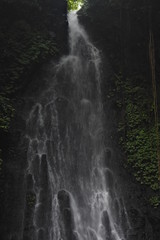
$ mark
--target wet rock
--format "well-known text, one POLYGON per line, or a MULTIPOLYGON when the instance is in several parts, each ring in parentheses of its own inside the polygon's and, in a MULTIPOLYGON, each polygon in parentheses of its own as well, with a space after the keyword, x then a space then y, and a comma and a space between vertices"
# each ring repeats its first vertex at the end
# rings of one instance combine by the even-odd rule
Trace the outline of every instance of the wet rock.
POLYGON ((46 158, 46 154, 43 154, 41 157, 40 173, 41 185, 42 188, 47 189, 48 187, 48 167, 46 158))
POLYGON ((41 203, 40 203, 36 206, 35 211, 35 216, 36 224, 37 228, 43 228, 44 224, 45 226, 46 220, 46 216, 47 218, 46 213, 46 206, 41 203))
POLYGON ((38 233, 38 239, 41 240, 45 240, 44 232, 41 228, 38 233))
POLYGON ((62 211, 66 208, 70 208, 70 200, 69 193, 67 191, 63 190, 62 190, 58 192, 58 200, 61 211, 62 211))
POLYGON ((98 238, 95 231, 94 230, 90 228, 89 230, 88 228, 88 233, 89 239, 96 240, 98 240, 98 238))
POLYGON ((102 217, 102 222, 105 228, 107 236, 108 236, 107 240, 110 239, 111 239, 111 228, 110 223, 109 216, 107 211, 104 211, 102 217))
POLYGON ((119 213, 120 211, 119 203, 117 199, 114 201, 114 212, 116 217, 115 218, 117 222, 116 221, 117 225, 120 219, 119 213))
POLYGON ((33 178, 31 174, 27 175, 27 189, 33 190, 33 178))
POLYGON ((105 153, 105 158, 104 163, 105 167, 110 167, 111 165, 112 157, 112 153, 110 149, 106 148, 105 153))
POLYGON ((40 156, 37 154, 34 159, 33 162, 33 167, 34 177, 38 184, 39 180, 39 170, 40 160, 40 156))
POLYGON ((106 155, 107 159, 111 159, 112 154, 110 149, 106 149, 106 155))
POLYGON ((77 237, 74 232, 74 226, 72 213, 70 203, 71 205, 70 199, 70 195, 67 191, 63 190, 62 190, 58 192, 58 199, 61 215, 62 221, 64 225, 64 231, 62 227, 61 228, 62 235, 64 234, 67 238, 67 240, 76 240, 77 238, 77 237))
POLYGON ((113 173, 108 169, 106 169, 105 172, 106 183, 109 188, 112 189, 113 189, 114 183, 113 173))

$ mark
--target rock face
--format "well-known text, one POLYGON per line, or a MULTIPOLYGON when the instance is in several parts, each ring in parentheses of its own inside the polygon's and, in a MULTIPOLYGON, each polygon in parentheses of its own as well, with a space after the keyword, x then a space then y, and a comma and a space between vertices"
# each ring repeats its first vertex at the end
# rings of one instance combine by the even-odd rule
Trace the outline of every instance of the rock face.
POLYGON ((64 226, 64 230, 61 225, 61 231, 64 238, 67 237, 67 239, 74 240, 76 240, 76 236, 73 230, 74 228, 73 220, 72 217, 73 217, 71 211, 70 196, 68 192, 64 190, 62 190, 58 192, 58 199, 60 210, 60 216, 62 219, 63 224, 64 226))
POLYGON ((148 54, 149 32, 151 28, 155 37, 155 46, 157 55, 159 51, 158 45, 159 33, 158 29, 160 28, 159 19, 159 14, 160 8, 158 2, 154 1, 154 3, 151 1, 140 1, 142 2, 134 1, 104 1, 96 0, 94 1, 88 0, 87 5, 82 12, 84 17, 80 18, 86 27, 93 39, 97 44, 106 54, 108 59, 112 66, 113 70, 115 70, 120 66, 128 73, 133 73, 133 71, 145 71, 147 74, 146 66, 148 66, 148 54))
MULTIPOLYGON (((84 7, 79 13, 79 19, 88 31, 90 36, 94 42, 102 52, 104 59, 104 68, 103 72, 104 76, 103 83, 104 103, 110 86, 114 86, 112 81, 114 73, 122 72, 124 78, 135 75, 135 73, 142 74, 146 80, 145 83, 146 88, 151 88, 150 79, 149 46, 150 33, 152 33, 154 37, 155 49, 155 60, 158 65, 160 63, 158 58, 159 50, 159 43, 160 38, 159 34, 160 22, 160 6, 157 1, 122 1, 88 0, 84 7)), ((119 148, 118 144, 116 128, 117 120, 119 117, 116 113, 116 107, 110 102, 105 110, 106 114, 106 122, 110 124, 110 145, 117 156, 116 161, 119 161, 119 167, 118 174, 122 183, 123 188, 123 192, 132 229, 130 233, 130 239, 133 240, 145 240, 150 239, 155 240, 159 239, 160 233, 158 227, 160 224, 160 212, 159 208, 155 209, 147 204, 146 199, 148 198, 149 190, 145 187, 138 184, 132 176, 127 174, 127 170, 123 169, 124 157, 121 157, 121 153, 117 149, 119 148)), ((159 79, 159 73, 157 70, 156 74, 156 78, 159 79)), ((159 89, 158 81, 157 83, 158 89, 159 89)))
POLYGON ((67 1, 63 0, 57 1, 59 0, 47 0, 40 3, 42 4, 42 8, 46 9, 47 12, 49 16, 50 21, 49 22, 49 27, 50 31, 54 33, 58 43, 62 43, 60 45, 60 47, 62 51, 61 53, 64 54, 66 51, 66 47, 68 34, 67 21, 67 1))
MULTIPOLYGON (((15 103, 16 113, 15 119, 9 132, 1 136, 1 148, 3 152, 3 170, 0 176, 1 192, 0 206, 1 218, 0 235, 2 240, 16 240, 29 239, 28 234, 32 235, 33 227, 30 221, 33 213, 33 205, 35 205, 35 197, 33 191, 33 180, 31 176, 27 179, 25 178, 25 174, 27 166, 27 153, 28 141, 24 139, 23 133, 25 129, 25 121, 21 113, 25 103, 22 99, 24 92, 27 88, 23 92, 19 94, 19 102, 15 103)), ((30 5, 29 0, 26 4, 27 10, 25 9, 27 12, 24 18, 31 15, 37 22, 39 18, 44 21, 47 28, 45 31, 51 35, 59 47, 59 53, 61 55, 67 52, 68 38, 67 9, 67 1, 63 0, 54 0, 52 1, 49 0, 45 1, 39 1, 41 15, 34 16, 34 6, 30 5)), ((15 13, 11 12, 16 9, 17 13, 16 20, 18 19, 23 20, 23 14, 19 9, 21 9, 20 5, 24 2, 14 1, 10 3, 2 0, 1 7, 4 7, 5 12, 7 11, 10 19, 15 18, 15 13)), ((26 87, 30 84, 32 85, 32 80, 35 81, 34 76, 22 80, 26 81, 26 87)), ((45 156, 42 156, 42 166, 45 173, 46 165, 45 156)), ((47 187, 47 177, 44 173, 42 177, 47 187)), ((39 239, 43 239, 43 232, 39 232, 39 239)), ((41 219, 39 224, 43 224, 43 218, 41 214, 41 219)), ((38 91, 38 87, 35 88, 31 91, 38 91)), ((5 16, 1 17, 5 20, 5 16)), ((29 93, 31 89, 27 89, 29 93)), ((43 192, 41 197, 44 197, 43 192)), ((45 207, 42 211, 45 212, 45 207)), ((38 86, 38 81, 36 85, 38 86)))

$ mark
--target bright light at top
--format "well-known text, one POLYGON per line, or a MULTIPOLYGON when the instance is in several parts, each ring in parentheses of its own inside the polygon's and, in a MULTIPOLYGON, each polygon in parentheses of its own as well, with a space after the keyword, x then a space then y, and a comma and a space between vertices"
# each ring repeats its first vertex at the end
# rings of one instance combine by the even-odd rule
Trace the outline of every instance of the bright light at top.
POLYGON ((82 7, 84 3, 84 0, 67 0, 68 4, 68 11, 70 12, 71 11, 75 12, 79 11, 82 7))
POLYGON ((76 11, 78 11, 82 8, 83 4, 84 3, 80 3, 79 2, 78 7, 76 11))

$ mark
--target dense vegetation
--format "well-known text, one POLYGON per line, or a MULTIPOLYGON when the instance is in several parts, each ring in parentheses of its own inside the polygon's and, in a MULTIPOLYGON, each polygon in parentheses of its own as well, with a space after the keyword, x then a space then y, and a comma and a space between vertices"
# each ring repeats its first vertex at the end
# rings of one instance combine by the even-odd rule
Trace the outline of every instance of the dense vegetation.
POLYGON ((159 189, 159 173, 158 168, 157 145, 157 133, 154 118, 154 111, 152 91, 146 87, 145 79, 141 76, 136 75, 131 78, 124 80, 124 76, 121 74, 115 75, 114 82, 115 83, 114 94, 117 96, 113 95, 120 116, 117 129, 119 137, 119 143, 125 155, 125 159, 124 166, 130 169, 137 181, 144 185, 149 186, 152 190, 152 191, 148 199, 151 204, 156 207, 160 204, 159 189))
POLYGON ((51 20, 48 10, 42 7, 38 1, 26 1, 12 0, 13 1, 4 0, 0 1, 0 66, 1 64, 0 73, 0 133, 1 137, 0 142, 0 175, 1 175, 3 163, 3 152, 7 151, 8 145, 4 145, 4 139, 10 130, 10 124, 15 115, 15 107, 18 102, 20 102, 20 93, 25 87, 32 72, 44 62, 48 60, 50 57, 57 56, 59 47, 55 38, 54 39, 49 28, 51 20), (5 149, 2 149, 2 145, 5 147, 5 149))
POLYGON ((0 113, 0 130, 7 130, 9 126, 10 120, 13 116, 14 110, 12 106, 12 102, 10 100, 10 96, 13 95, 16 90, 24 84, 24 78, 25 74, 29 74, 36 65, 44 61, 48 57, 57 53, 57 49, 55 44, 52 38, 47 31, 47 27, 45 30, 45 24, 41 16, 42 12, 40 10, 39 5, 31 5, 27 2, 18 2, 18 4, 14 1, 10 3, 6 1, 2 1, 0 5, 0 13, 1 11, 0 19, 1 23, 0 30, 0 62, 1 66, 0 73, 1 84, 0 99, 1 106, 0 113))

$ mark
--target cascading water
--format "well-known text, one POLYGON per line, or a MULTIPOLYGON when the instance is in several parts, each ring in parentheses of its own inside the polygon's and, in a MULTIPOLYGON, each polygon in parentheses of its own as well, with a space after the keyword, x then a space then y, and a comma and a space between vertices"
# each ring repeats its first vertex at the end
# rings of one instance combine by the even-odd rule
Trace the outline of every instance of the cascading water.
POLYGON ((62 59, 55 69, 55 75, 51 81, 49 88, 42 95, 38 103, 33 106, 27 121, 27 138, 29 139, 27 176, 28 180, 28 192, 34 196, 34 202, 32 210, 29 214, 27 226, 28 235, 26 239, 43 240, 119 240, 128 239, 124 229, 129 229, 129 225, 125 208, 122 200, 120 200, 115 189, 115 178, 106 155, 103 133, 103 109, 101 97, 101 75, 100 71, 101 59, 98 49, 92 45, 85 31, 79 24, 76 12, 70 12, 68 16, 70 35, 69 34, 70 54, 62 59))

